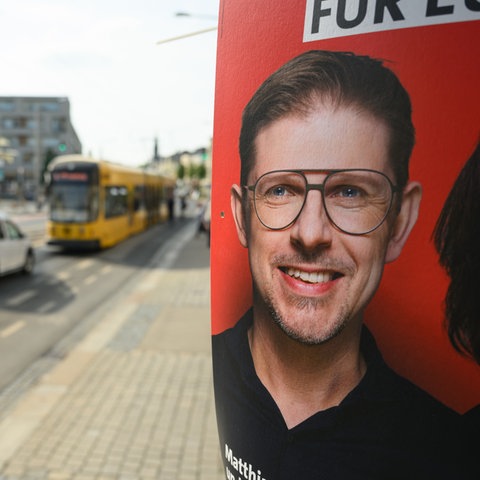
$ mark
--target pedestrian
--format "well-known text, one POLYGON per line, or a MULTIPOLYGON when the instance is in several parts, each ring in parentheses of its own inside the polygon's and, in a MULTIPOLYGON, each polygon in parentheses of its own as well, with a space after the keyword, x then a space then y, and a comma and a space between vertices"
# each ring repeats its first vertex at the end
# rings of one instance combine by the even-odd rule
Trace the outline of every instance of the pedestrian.
POLYGON ((184 217, 186 212, 187 206, 187 193, 184 192, 181 196, 181 207, 182 217, 184 217))
POLYGON ((174 218, 174 191, 173 187, 167 187, 167 189, 166 194, 167 198, 168 218, 170 222, 173 222, 174 218))

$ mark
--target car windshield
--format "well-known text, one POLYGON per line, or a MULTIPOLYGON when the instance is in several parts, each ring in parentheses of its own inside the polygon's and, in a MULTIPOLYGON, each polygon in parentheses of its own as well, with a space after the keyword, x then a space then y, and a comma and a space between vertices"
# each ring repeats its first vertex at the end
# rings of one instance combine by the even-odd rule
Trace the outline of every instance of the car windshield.
POLYGON ((23 235, 18 227, 12 222, 8 220, 4 223, 7 238, 14 239, 18 239, 23 238, 23 235))
POLYGON ((50 219, 53 221, 69 223, 76 222, 87 222, 94 221, 98 214, 98 189, 94 186, 83 183, 75 183, 69 182, 64 184, 60 183, 56 183, 52 187, 50 198, 50 219))

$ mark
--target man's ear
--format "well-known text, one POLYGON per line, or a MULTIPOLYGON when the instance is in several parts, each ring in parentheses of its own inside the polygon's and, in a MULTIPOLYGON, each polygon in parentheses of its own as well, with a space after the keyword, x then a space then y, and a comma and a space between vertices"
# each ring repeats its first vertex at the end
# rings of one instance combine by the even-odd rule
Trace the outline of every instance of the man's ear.
POLYGON ((240 242, 243 247, 248 247, 247 236, 247 232, 245 222, 245 213, 243 207, 242 194, 241 187, 235 184, 231 189, 231 208, 236 227, 238 237, 240 242))
POLYGON ((409 182, 403 192, 401 208, 393 224, 388 245, 385 259, 386 263, 392 262, 398 258, 417 220, 422 194, 422 188, 419 182, 409 182))

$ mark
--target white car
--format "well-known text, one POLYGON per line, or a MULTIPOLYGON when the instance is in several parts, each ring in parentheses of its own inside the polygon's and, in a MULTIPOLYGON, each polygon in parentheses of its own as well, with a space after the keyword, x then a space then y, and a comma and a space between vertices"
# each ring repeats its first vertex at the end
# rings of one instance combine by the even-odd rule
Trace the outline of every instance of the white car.
POLYGON ((5 214, 0 211, 0 276, 19 271, 29 274, 32 273, 35 263, 35 253, 30 241, 17 225, 5 214))

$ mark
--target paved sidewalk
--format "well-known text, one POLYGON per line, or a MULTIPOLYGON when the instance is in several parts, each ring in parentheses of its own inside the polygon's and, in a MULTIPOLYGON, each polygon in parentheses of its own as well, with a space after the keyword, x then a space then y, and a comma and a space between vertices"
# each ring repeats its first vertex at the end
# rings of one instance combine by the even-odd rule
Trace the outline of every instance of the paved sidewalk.
POLYGON ((125 287, 101 307, 101 312, 92 312, 94 326, 69 354, 21 396, 0 423, 0 480, 174 480, 219 480, 224 478, 219 449, 214 412, 210 353, 209 256, 205 235, 196 235, 196 224, 192 221, 174 235, 152 260, 151 267, 133 283, 125 287))

